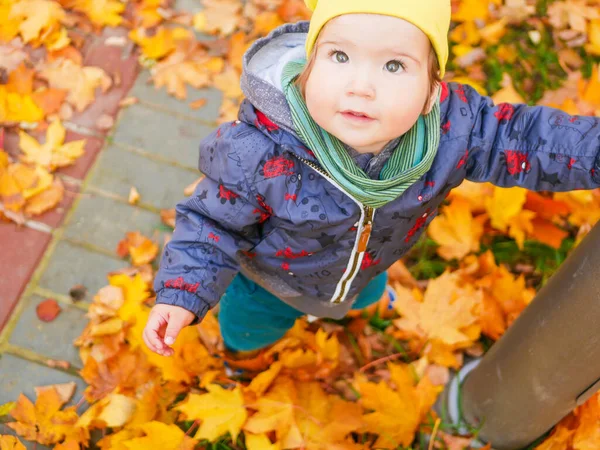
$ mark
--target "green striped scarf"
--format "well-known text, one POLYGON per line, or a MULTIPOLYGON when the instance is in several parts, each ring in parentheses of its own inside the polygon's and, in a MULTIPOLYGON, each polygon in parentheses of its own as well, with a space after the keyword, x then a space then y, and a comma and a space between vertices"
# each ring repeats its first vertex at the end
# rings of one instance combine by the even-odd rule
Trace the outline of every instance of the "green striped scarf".
POLYGON ((396 199, 425 173, 429 170, 438 149, 440 134, 440 121, 439 98, 430 113, 425 116, 420 116, 416 124, 405 134, 382 170, 379 181, 372 179, 361 169, 357 166, 339 140, 317 125, 311 117, 298 87, 294 81, 304 68, 305 61, 290 61, 285 66, 282 75, 282 86, 290 108, 295 128, 304 144, 314 152, 320 164, 338 184, 363 204, 374 208, 378 208, 396 199))

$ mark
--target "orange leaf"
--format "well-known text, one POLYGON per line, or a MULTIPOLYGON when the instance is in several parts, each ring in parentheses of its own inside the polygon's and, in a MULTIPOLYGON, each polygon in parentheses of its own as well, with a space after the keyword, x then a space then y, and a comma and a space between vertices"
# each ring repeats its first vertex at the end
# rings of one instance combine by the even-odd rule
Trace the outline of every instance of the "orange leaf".
POLYGON ((561 229, 549 221, 541 218, 534 218, 532 221, 533 228, 530 233, 531 237, 556 249, 560 248, 562 242, 565 237, 568 236, 568 232, 561 229))
POLYGON ((201 98, 194 101, 189 104, 190 108, 195 110, 198 109, 199 109, 205 106, 207 102, 207 99, 205 98, 201 98))
POLYGON ((32 93, 31 96, 35 104, 43 111, 46 116, 58 112, 66 97, 67 91, 60 89, 48 88, 32 93))
POLYGON ((89 434, 75 425, 77 418, 74 406, 61 411, 63 402, 55 389, 49 389, 41 392, 36 401, 35 405, 21 393, 16 406, 10 413, 17 420, 7 425, 26 439, 36 441, 44 445, 56 444, 66 437, 89 439, 89 434))
POLYGON ((64 187, 62 182, 60 179, 56 178, 51 186, 47 189, 33 196, 28 199, 24 209, 24 212, 29 215, 38 215, 51 209, 58 205, 62 199, 64 194, 64 187))
POLYGON ((11 91, 22 95, 31 94, 33 86, 33 79, 35 74, 35 70, 26 67, 24 63, 21 63, 18 68, 10 73, 6 87, 11 91))
POLYGON ((495 299, 488 294, 484 294, 483 299, 481 312, 479 316, 479 320, 482 329, 482 333, 494 340, 498 340, 502 336, 506 329, 506 323, 502 309, 495 300, 495 299))
POLYGON ((527 191, 526 200, 523 207, 536 213, 536 216, 547 219, 551 219, 558 215, 566 215, 572 210, 567 203, 547 197, 533 191, 527 191))
POLYGON ((50 322, 54 320, 62 310, 62 309, 54 299, 47 299, 37 305, 36 309, 36 313, 39 319, 45 322, 50 322))

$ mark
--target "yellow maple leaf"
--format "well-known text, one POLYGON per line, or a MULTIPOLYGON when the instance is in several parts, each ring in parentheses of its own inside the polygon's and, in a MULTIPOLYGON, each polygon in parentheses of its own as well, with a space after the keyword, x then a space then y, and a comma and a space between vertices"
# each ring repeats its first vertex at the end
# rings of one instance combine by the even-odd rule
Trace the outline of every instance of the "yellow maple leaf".
POLYGON ((167 424, 156 421, 151 421, 138 427, 143 430, 146 436, 123 441, 121 445, 130 450, 153 450, 157 449, 166 450, 192 450, 196 446, 197 442, 193 439, 185 434, 177 425, 171 424, 167 424))
POLYGON ((65 2, 69 7, 81 12, 88 16, 93 24, 100 27, 105 26, 115 27, 121 24, 122 20, 121 14, 125 8, 125 4, 116 0, 72 0, 65 2))
POLYGON ((327 332, 320 327, 315 336, 315 341, 320 354, 324 358, 331 361, 337 362, 339 358, 340 350, 340 345, 336 335, 332 334, 329 338, 327 332))
POLYGON ((5 42, 9 42, 15 37, 19 34, 19 26, 22 21, 18 18, 10 17, 10 12, 12 8, 14 1, 12 0, 0 0, 0 17, 2 17, 2 26, 0 26, 0 41, 5 42))
POLYGON ((428 376, 424 376, 418 379, 414 366, 400 363, 387 363, 390 374, 390 381, 394 383, 396 391, 413 391, 418 404, 419 416, 419 422, 424 420, 436 401, 438 394, 443 390, 443 386, 434 386, 428 376))
POLYGON ((61 23, 65 18, 65 13, 59 3, 49 0, 21 0, 14 3, 7 18, 19 20, 19 31, 25 43, 39 44, 38 39, 41 35, 48 36, 48 31, 60 29, 61 23))
POLYGON ((187 327, 182 330, 178 336, 176 341, 172 346, 174 354, 169 357, 159 355, 151 351, 142 341, 142 336, 143 328, 146 322, 147 312, 137 318, 136 327, 131 329, 131 334, 136 333, 135 340, 138 341, 142 349, 147 356, 148 362, 161 370, 162 379, 167 380, 186 383, 190 383, 194 377, 205 373, 209 370, 217 368, 222 369, 222 360, 214 358, 210 354, 200 341, 198 331, 196 327, 187 327))
POLYGON ((200 62, 188 59, 188 55, 178 52, 174 52, 153 67, 151 71, 155 87, 158 88, 165 86, 168 93, 180 99, 184 99, 187 97, 186 88, 187 84, 197 89, 209 86, 211 81, 208 70, 200 62))
POLYGON ((196 394, 190 394, 184 403, 175 408, 185 414, 189 420, 201 420, 202 422, 198 431, 195 436, 196 439, 207 439, 213 442, 226 433, 229 432, 234 443, 247 417, 247 413, 244 403, 241 389, 238 385, 234 390, 230 391, 224 389, 217 385, 211 384, 207 386, 208 393, 200 395, 196 394))
POLYGON ((140 46, 143 54, 146 58, 158 60, 164 57, 176 49, 176 41, 181 40, 190 40, 193 36, 189 30, 181 27, 171 28, 160 27, 153 36, 146 36, 143 29, 136 29, 131 31, 129 35, 132 40, 140 46))
POLYGON ((22 394, 18 398, 16 407, 10 413, 16 421, 7 425, 26 439, 36 441, 44 445, 56 444, 67 437, 74 437, 81 434, 87 438, 90 436, 82 429, 74 426, 78 417, 74 406, 61 411, 64 402, 60 397, 56 389, 47 389, 40 392, 34 404, 22 394))
POLYGON ((521 187, 507 188, 503 188, 495 187, 491 197, 486 198, 485 203, 487 211, 491 220, 491 225, 496 229, 502 231, 506 231, 510 220, 520 213, 526 200, 527 191, 521 187))
POLYGON ((442 208, 442 214, 435 218, 430 225, 428 229, 428 233, 440 246, 437 250, 438 254, 446 260, 450 260, 454 258, 461 259, 469 253, 478 251, 480 246, 480 240, 483 233, 483 221, 486 217, 473 218, 470 207, 469 202, 461 197, 455 197, 450 204, 442 208))
POLYGON ((111 428, 124 426, 129 421, 136 409, 136 403, 133 398, 119 394, 113 393, 103 399, 104 406, 97 419, 105 422, 106 426, 111 427, 111 428))
POLYGON ((30 94, 21 94, 9 91, 6 86, 0 85, 0 122, 36 122, 41 121, 44 117, 44 112, 36 104, 30 94))
POLYGON ((101 68, 89 66, 82 67, 69 59, 62 58, 46 64, 42 68, 38 74, 39 78, 46 79, 52 88, 61 89, 68 92, 66 99, 79 112, 84 110, 95 98, 95 92, 96 88, 100 88, 104 92, 111 86, 112 80, 101 68))
POLYGON ((124 443, 130 441, 135 438, 143 436, 144 432, 138 427, 134 428, 136 429, 127 428, 112 434, 107 435, 98 441, 98 447, 102 450, 128 450, 124 443))
POLYGON ((488 2, 487 0, 461 0, 457 9, 452 15, 452 19, 459 22, 472 21, 479 20, 486 21, 489 15, 488 2))
POLYGON ((589 42, 585 46, 586 51, 595 55, 600 56, 600 19, 594 19, 589 22, 588 29, 589 42))
POLYGON ((588 81, 580 80, 578 87, 579 94, 581 99, 589 103, 595 107, 595 108, 600 109, 600 63, 593 66, 591 75, 588 81))
POLYGON ((495 21, 479 30, 480 35, 485 42, 490 45, 494 45, 498 44, 501 38, 505 35, 508 30, 507 24, 509 20, 505 17, 501 17, 500 19, 495 21))
POLYGON ((248 450, 279 450, 282 448, 278 442, 272 444, 266 434, 257 434, 245 433, 245 440, 246 446, 248 450))
POLYGON ((472 341, 469 336, 465 333, 465 329, 476 322, 474 311, 481 303, 482 292, 474 289, 470 284, 460 285, 460 274, 447 272, 439 277, 430 281, 422 302, 417 301, 409 290, 398 284, 394 286, 398 294, 393 306, 402 317, 393 322, 399 329, 411 332, 418 336, 425 336, 431 339, 437 339, 449 345, 465 344, 472 341))
MULTIPOLYGON (((449 35, 449 38, 454 42, 470 46, 478 44, 481 39, 479 31, 474 22, 468 21, 463 23, 456 26, 449 35)), ((456 53, 453 48, 454 55, 458 55, 456 53)))
POLYGON ((282 366, 281 362, 277 361, 270 365, 268 370, 262 372, 254 377, 251 382, 246 389, 253 392, 257 398, 262 396, 264 393, 270 386, 273 381, 278 375, 281 370, 282 366))
POLYGON ((198 31, 210 34, 217 34, 223 36, 231 34, 237 26, 241 18, 242 3, 238 0, 204 0, 203 4, 204 9, 195 15, 193 19, 194 28, 198 31))
POLYGON ((127 321, 134 322, 141 311, 148 308, 143 308, 144 303, 149 296, 149 285, 142 279, 141 275, 137 274, 133 277, 123 274, 120 274, 109 277, 109 283, 113 286, 121 287, 125 298, 124 302, 118 311, 118 315, 122 320, 127 321))
POLYGON ((163 20, 163 18, 159 11, 158 11, 162 4, 163 0, 144 0, 135 2, 135 18, 139 21, 139 25, 144 28, 150 28, 160 24, 163 20))
POLYGON ((6 208, 15 211, 21 210, 26 204, 28 200, 33 198, 53 185, 53 176, 40 166, 34 168, 20 163, 10 164, 10 165, 4 169, 0 167, 0 198, 6 208))
POLYGON ((294 381, 288 377, 279 377, 275 381, 271 389, 249 407, 258 411, 249 418, 244 426, 244 430, 256 434, 265 433, 275 431, 277 437, 277 441, 281 443, 284 448, 295 448, 303 445, 304 441, 299 430, 294 413, 295 404, 298 400, 294 381))
POLYGON ((4 435, 0 435, 0 450, 26 450, 26 448, 16 437, 12 436, 4 435))
POLYGON ((508 74, 504 72, 503 79, 501 83, 503 88, 496 92, 492 97, 495 104, 506 103, 526 103, 522 96, 516 91, 513 85, 512 80, 508 74))
POLYGON ((319 383, 315 382, 297 383, 298 403, 299 408, 295 410, 296 421, 305 442, 304 447, 310 450, 326 450, 344 446, 347 436, 351 433, 359 430, 364 424, 362 418, 362 407, 356 403, 345 401, 336 396, 325 394, 319 383))
POLYGON ((29 163, 34 163, 52 171, 60 167, 65 167, 71 164, 84 153, 85 140, 80 140, 63 143, 67 132, 59 120, 56 120, 51 123, 46 132, 46 139, 44 144, 39 144, 37 140, 23 131, 19 132, 19 146, 23 153, 22 160, 29 163))
POLYGON ((412 442, 420 420, 420 413, 418 400, 412 387, 404 387, 395 392, 383 381, 376 384, 369 382, 358 382, 357 387, 361 394, 360 403, 368 412, 362 418, 366 425, 360 431, 375 433, 379 435, 374 447, 381 448, 395 448, 401 445, 407 446, 412 442))
POLYGON ((533 227, 532 220, 536 217, 536 213, 528 210, 523 210, 508 220, 507 224, 509 228, 509 236, 515 239, 519 249, 523 249, 525 237, 533 232, 533 227))
POLYGON ((293 350, 284 350, 280 355, 280 360, 284 367, 291 369, 301 368, 305 366, 314 366, 317 362, 317 355, 313 350, 307 349, 298 348, 293 350))
POLYGON ((127 396, 112 392, 97 402, 91 407, 84 412, 77 422, 77 426, 85 427, 89 427, 101 420, 103 426, 107 426, 112 428, 117 427, 121 427, 128 423, 136 409, 136 400, 127 396))
POLYGON ((494 185, 487 183, 475 183, 465 179, 459 186, 450 192, 448 198, 451 200, 457 197, 461 197, 467 200, 470 206, 472 212, 485 212, 485 199, 493 193, 494 185))

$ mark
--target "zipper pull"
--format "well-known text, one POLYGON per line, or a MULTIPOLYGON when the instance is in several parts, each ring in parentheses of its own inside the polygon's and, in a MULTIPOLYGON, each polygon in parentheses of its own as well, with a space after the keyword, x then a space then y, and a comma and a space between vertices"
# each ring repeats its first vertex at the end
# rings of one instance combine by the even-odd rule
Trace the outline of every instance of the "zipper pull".
POLYGON ((367 223, 364 227, 359 239, 358 247, 358 251, 361 253, 366 251, 368 241, 371 234, 372 227, 371 223, 367 223))

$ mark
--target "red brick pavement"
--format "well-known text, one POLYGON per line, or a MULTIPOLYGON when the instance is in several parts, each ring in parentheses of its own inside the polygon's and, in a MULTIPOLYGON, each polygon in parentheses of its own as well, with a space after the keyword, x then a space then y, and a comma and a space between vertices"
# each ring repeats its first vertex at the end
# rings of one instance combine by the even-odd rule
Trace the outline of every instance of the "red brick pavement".
MULTIPOLYGON (((75 126, 78 132, 67 131, 66 141, 86 139, 85 153, 73 166, 62 169, 57 172, 79 180, 84 179, 104 144, 103 136, 111 130, 100 130, 96 125, 98 118, 104 114, 115 118, 119 109, 119 103, 127 94, 134 82, 138 72, 137 55, 130 47, 107 46, 104 42, 107 37, 128 35, 125 28, 110 29, 106 28, 99 36, 90 35, 86 40, 83 50, 84 65, 101 67, 115 81, 114 86, 105 93, 98 91, 95 102, 81 113, 75 114, 69 123, 75 126)), ((42 257, 51 239, 51 234, 10 223, 0 223, 0 331, 4 327, 42 257)), ((79 192, 78 185, 66 182, 64 198, 58 207, 42 215, 31 219, 53 228, 59 227, 79 192)), ((18 137, 7 135, 4 149, 14 156, 18 154, 18 137)))

